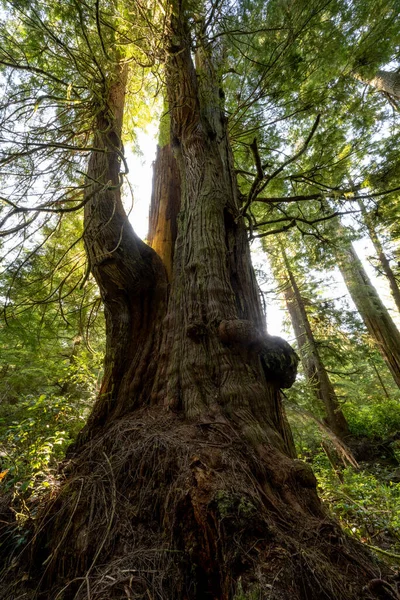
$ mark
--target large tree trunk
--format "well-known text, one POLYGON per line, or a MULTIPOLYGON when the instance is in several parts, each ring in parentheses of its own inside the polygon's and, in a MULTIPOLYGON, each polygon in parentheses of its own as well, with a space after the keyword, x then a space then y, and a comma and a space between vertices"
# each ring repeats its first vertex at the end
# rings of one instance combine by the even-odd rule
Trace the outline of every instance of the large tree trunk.
POLYGON ((390 285, 391 293, 397 308, 400 314, 400 289, 395 275, 390 265, 390 263, 384 251, 383 247, 373 223, 373 219, 366 209, 362 201, 360 199, 358 202, 362 213, 364 222, 368 230, 369 236, 372 242, 376 252, 383 271, 390 285))
POLYGON ((378 70, 374 78, 368 81, 369 84, 377 89, 377 90, 385 92, 390 95, 397 99, 400 99, 400 73, 397 71, 390 71, 378 70))
POLYGON ((396 383, 400 388, 400 334, 369 278, 358 257, 352 244, 345 243, 343 247, 337 250, 340 270, 353 301, 371 337, 389 368, 396 383))
MULTIPOLYGON (((165 358, 160 366, 155 390, 169 406, 183 411, 189 417, 209 419, 210 413, 222 413, 244 428, 248 434, 272 440, 284 451, 294 454, 277 389, 282 383, 272 355, 275 341, 264 333, 264 322, 253 271, 251 266, 245 228, 239 217, 238 197, 231 153, 226 133, 225 119, 220 107, 217 82, 213 81, 206 54, 198 49, 196 72, 187 45, 182 45, 170 58, 167 68, 167 88, 172 127, 172 142, 180 175, 181 197, 178 229, 175 245, 172 278, 161 356, 165 358), (276 377, 276 385, 266 384, 264 370, 276 377), (165 379, 168 383, 165 399, 165 379)), ((175 30, 174 37, 184 39, 187 33, 175 30)), ((177 21, 173 26, 179 30, 181 26, 177 21)))
POLYGON ((156 365, 153 360, 155 349, 159 344, 162 317, 165 313, 167 285, 165 270, 158 255, 137 237, 128 220, 121 201, 121 189, 122 179, 120 172, 122 153, 121 134, 127 73, 127 65, 116 68, 114 80, 110 82, 106 109, 98 113, 95 126, 94 146, 99 149, 91 155, 88 166, 87 179, 91 185, 86 188, 85 223, 84 240, 90 267, 99 287, 105 310, 106 324, 106 341, 105 372, 98 401, 84 431, 80 434, 79 444, 105 423, 146 402, 150 393, 156 365))
POLYGON ((385 96, 395 110, 399 110, 398 100, 400 100, 400 72, 396 71, 390 71, 378 70, 375 76, 371 79, 367 79, 358 73, 353 74, 355 78, 365 84, 369 85, 374 88, 385 96))
POLYGON ((35 533, 20 564, 24 577, 11 576, 0 592, 2 598, 85 599, 238 600, 242 598, 351 600, 376 597, 371 590, 387 585, 377 581, 362 589, 378 573, 363 550, 342 535, 337 525, 328 520, 316 496, 316 481, 308 466, 294 459, 293 443, 281 406, 279 387, 292 384, 297 360, 289 345, 266 334, 244 227, 239 210, 231 152, 209 54, 199 51, 196 70, 192 62, 191 47, 178 5, 173 4, 166 75, 172 127, 171 139, 180 176, 176 186, 156 185, 165 174, 156 173, 154 202, 163 199, 173 210, 175 193, 180 184, 180 213, 168 237, 166 211, 153 207, 155 235, 152 242, 163 257, 165 269, 156 253, 138 240, 128 223, 122 208, 118 184, 120 117, 123 94, 123 75, 119 72, 108 99, 107 123, 98 121, 97 142, 106 150, 92 155, 88 175, 100 187, 87 204, 85 241, 92 268, 101 289, 107 317, 107 345, 106 370, 100 398, 65 467, 65 482, 37 519, 35 533))
MULTIPOLYGON (((317 343, 312 330, 302 296, 295 277, 283 247, 280 243, 280 248, 284 265, 284 282, 283 293, 294 331, 305 375, 319 404, 325 414, 324 421, 333 432, 342 440, 346 439, 350 434, 348 424, 342 411, 333 386, 320 356, 317 343)), ((282 273, 275 269, 278 280, 282 281, 282 273)))

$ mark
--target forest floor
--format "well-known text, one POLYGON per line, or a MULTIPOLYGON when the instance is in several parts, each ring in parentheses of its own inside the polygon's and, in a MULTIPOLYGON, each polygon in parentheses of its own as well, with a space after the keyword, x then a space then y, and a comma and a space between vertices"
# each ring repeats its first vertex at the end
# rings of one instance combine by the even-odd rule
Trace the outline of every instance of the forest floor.
POLYGON ((312 457, 304 457, 311 463, 318 482, 318 492, 330 515, 339 521, 343 529, 374 551, 380 559, 387 561, 392 566, 400 566, 400 445, 397 440, 393 446, 393 453, 389 456, 384 451, 380 456, 358 462, 359 469, 339 463, 339 458, 334 465, 322 446, 320 452, 314 453, 312 457))

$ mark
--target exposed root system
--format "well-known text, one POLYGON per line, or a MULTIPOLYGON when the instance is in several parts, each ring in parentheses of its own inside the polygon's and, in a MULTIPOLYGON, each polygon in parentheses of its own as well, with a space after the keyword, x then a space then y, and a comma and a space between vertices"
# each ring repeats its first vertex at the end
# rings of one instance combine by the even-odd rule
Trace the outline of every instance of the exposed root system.
POLYGON ((267 447, 250 449, 227 422, 189 423, 170 413, 148 409, 115 423, 100 436, 81 448, 63 465, 65 478, 56 497, 45 503, 26 548, 5 566, 0 594, 1 599, 92 600, 190 600, 321 599, 344 600, 398 597, 395 586, 381 580, 381 571, 362 547, 345 537, 337 525, 325 517, 315 492, 315 479, 307 465, 290 459, 267 447))

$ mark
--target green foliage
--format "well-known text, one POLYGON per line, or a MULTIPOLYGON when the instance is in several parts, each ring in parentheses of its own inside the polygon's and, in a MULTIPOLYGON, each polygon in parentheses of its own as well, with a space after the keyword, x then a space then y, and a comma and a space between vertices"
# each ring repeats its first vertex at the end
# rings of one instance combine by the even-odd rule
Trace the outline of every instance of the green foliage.
POLYGON ((39 356, 35 356, 28 352, 15 353, 13 365, 3 373, 1 384, 3 395, 0 407, 0 470, 4 477, 0 485, 4 489, 13 489, 16 494, 24 496, 29 493, 41 494, 54 480, 56 462, 64 456, 66 449, 74 439, 84 424, 97 393, 100 371, 101 351, 95 356, 83 349, 76 353, 73 357, 60 354, 49 354, 49 350, 54 353, 56 344, 46 345, 41 341, 39 356), (26 368, 27 360, 30 366, 26 368), (25 377, 27 370, 29 377, 25 377))
MULTIPOLYGON (((68 348, 62 339, 52 338, 48 340, 42 338, 32 347, 28 344, 24 344, 24 330, 19 330, 19 338, 13 330, 12 341, 18 346, 13 353, 10 346, 2 356, 2 376, 0 380, 0 392, 2 396, 0 407, 0 463, 2 472, 8 470, 2 485, 10 486, 21 492, 35 488, 37 492, 53 478, 52 470, 57 460, 61 459, 66 449, 83 425, 97 393, 101 367, 102 353, 100 344, 95 355, 86 348, 79 338, 68 348)), ((0 340, 9 333, 6 326, 0 333, 0 340)), ((63 321, 59 315, 58 326, 63 321)))
POLYGON ((391 443, 392 452, 388 453, 388 447, 380 442, 400 430, 398 402, 384 399, 368 405, 361 406, 355 401, 344 406, 344 410, 353 434, 361 436, 367 446, 377 449, 378 456, 371 461, 360 462, 360 471, 346 465, 340 460, 330 439, 325 432, 318 428, 313 420, 289 408, 289 416, 299 456, 311 464, 318 481, 318 493, 331 515, 336 518, 347 533, 358 538, 361 542, 374 547, 380 556, 390 559, 390 554, 399 554, 400 550, 400 486, 399 479, 400 471, 395 459, 400 465, 400 447, 397 441, 391 443), (380 550, 388 552, 389 556, 380 554, 380 550))
POLYGON ((82 426, 97 394, 101 375, 104 346, 104 324, 102 315, 98 313, 99 301, 93 280, 86 278, 85 285, 77 287, 84 280, 85 260, 82 244, 79 240, 82 220, 76 215, 67 222, 65 228, 52 234, 49 242, 37 251, 21 253, 19 259, 12 264, 5 263, 0 283, 0 459, 0 471, 5 475, 0 485, 4 489, 11 489, 22 498, 31 493, 40 494, 54 481, 54 468, 82 426))
POLYGON ((18 495, 34 489, 36 495, 51 485, 54 478, 54 469, 57 460, 63 458, 66 449, 73 440, 84 423, 92 402, 92 398, 83 399, 73 398, 69 396, 47 396, 43 394, 37 398, 32 396, 20 397, 17 403, 0 412, 0 452, 2 473, 7 472, 1 485, 13 489, 18 495))
POLYGON ((356 436, 365 436, 372 439, 377 438, 385 439, 392 434, 400 430, 400 404, 399 400, 383 398, 380 400, 375 397, 369 405, 361 405, 355 402, 350 402, 346 404, 345 411, 352 433, 356 436))
MULTIPOLYGON (((39 246, 37 233, 45 226, 48 237, 62 225, 67 229, 70 215, 82 211, 88 184, 85 178, 90 152, 96 148, 95 133, 98 116, 107 112, 110 88, 120 74, 120 66, 126 62, 130 64, 125 104, 123 140, 135 141, 135 128, 147 126, 153 116, 155 84, 151 69, 152 37, 136 34, 140 19, 133 4, 126 7, 120 3, 70 0, 60 3, 52 0, 12 1, 3 0, 0 15, 0 82, 3 94, 0 104, 0 121, 2 126, 0 154, 0 180, 2 191, 0 202, 0 234, 11 236, 12 243, 2 249, 16 259, 20 258, 17 251, 21 246, 25 249, 39 246)), ((158 10, 152 10, 146 17, 157 21, 158 10)))
POLYGON ((350 467, 345 468, 340 471, 340 478, 333 471, 325 453, 319 453, 313 457, 313 468, 318 480, 320 496, 333 516, 337 518, 346 532, 358 538, 361 542, 396 553, 400 553, 400 484, 390 481, 390 470, 394 471, 393 466, 388 468, 377 462, 367 470, 363 469, 357 472, 350 467))

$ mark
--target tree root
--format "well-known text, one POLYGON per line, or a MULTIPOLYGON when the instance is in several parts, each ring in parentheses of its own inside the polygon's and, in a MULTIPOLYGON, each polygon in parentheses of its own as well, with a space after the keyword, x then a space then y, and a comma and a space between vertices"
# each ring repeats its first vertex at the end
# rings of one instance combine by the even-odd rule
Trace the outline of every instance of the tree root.
POLYGON ((307 465, 283 456, 271 447, 249 448, 227 423, 211 422, 204 428, 158 409, 147 409, 113 424, 108 430, 80 449, 75 457, 63 465, 65 479, 55 499, 49 498, 36 522, 35 530, 18 560, 13 560, 3 571, 0 598, 76 600, 158 599, 165 600, 241 600, 257 598, 273 600, 311 600, 315 599, 348 600, 380 598, 383 587, 376 594, 368 583, 381 578, 382 568, 360 544, 346 537, 337 525, 326 517, 316 496, 315 479, 307 465))

